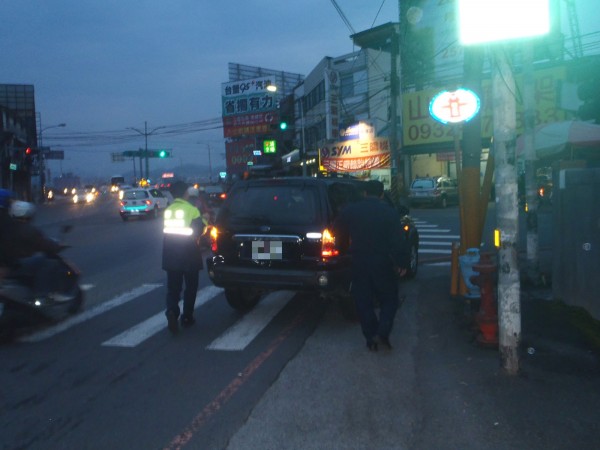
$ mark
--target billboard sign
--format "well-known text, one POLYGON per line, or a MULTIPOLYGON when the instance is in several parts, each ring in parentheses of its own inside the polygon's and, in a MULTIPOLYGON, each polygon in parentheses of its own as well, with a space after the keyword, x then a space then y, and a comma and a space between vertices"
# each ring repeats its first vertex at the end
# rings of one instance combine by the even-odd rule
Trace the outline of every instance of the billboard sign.
POLYGON ((279 121, 279 114, 276 112, 257 112, 249 114, 230 116, 223 116, 223 129, 224 137, 235 137, 249 135, 264 134, 270 132, 271 126, 279 121))
POLYGON ((277 109, 277 92, 267 91, 267 87, 274 84, 271 77, 263 77, 253 79, 222 83, 222 117, 270 111, 277 109))
POLYGON ((379 137, 378 138, 342 141, 319 148, 320 165, 327 171, 336 172, 355 172, 365 170, 385 168, 389 168, 391 160, 389 142, 387 138, 379 137))

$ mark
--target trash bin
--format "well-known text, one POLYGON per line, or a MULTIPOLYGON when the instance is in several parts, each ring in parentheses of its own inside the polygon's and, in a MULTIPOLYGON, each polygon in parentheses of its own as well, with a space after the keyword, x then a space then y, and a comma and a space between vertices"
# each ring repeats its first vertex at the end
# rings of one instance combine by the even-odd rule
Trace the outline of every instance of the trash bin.
POLYGON ((468 298, 481 298, 480 288, 470 281, 471 276, 478 275, 478 272, 473 270, 473 266, 479 262, 480 258, 480 253, 478 248, 469 248, 464 255, 459 256, 459 260, 460 270, 464 281, 468 291, 464 296, 468 298))

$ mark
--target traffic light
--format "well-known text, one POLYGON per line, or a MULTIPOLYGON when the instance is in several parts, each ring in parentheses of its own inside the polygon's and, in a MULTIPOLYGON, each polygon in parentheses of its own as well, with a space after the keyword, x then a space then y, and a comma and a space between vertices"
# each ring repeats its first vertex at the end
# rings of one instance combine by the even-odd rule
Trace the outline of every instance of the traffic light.
POLYGON ((171 151, 169 150, 168 150, 163 149, 152 152, 151 155, 152 157, 161 158, 167 158, 171 157, 171 151))
POLYGON ((282 120, 281 122, 280 120, 279 126, 280 130, 284 131, 285 130, 287 129, 288 125, 287 121, 286 120, 282 120))

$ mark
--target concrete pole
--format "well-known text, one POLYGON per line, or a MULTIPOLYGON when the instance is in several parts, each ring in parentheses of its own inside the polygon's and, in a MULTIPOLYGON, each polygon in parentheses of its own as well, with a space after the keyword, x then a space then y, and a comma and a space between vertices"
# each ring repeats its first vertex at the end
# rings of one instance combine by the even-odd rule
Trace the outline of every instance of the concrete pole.
POLYGON ((509 375, 517 374, 519 370, 519 356, 518 351, 521 339, 520 289, 517 248, 518 240, 518 212, 516 150, 516 92, 514 76, 506 52, 505 46, 501 44, 494 44, 493 49, 492 94, 493 109, 494 147, 496 166, 496 177, 495 181, 497 205, 496 204, 497 224, 501 238, 498 266, 498 306, 499 328, 499 348, 503 367, 509 375))

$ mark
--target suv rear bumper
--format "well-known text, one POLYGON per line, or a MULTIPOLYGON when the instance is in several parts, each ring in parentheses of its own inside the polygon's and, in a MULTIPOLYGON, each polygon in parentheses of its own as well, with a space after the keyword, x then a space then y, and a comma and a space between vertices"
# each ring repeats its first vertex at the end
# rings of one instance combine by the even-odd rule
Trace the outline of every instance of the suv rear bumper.
POLYGON ((219 263, 220 256, 207 257, 207 271, 210 279, 216 286, 225 288, 244 287, 251 287, 261 289, 275 290, 279 289, 305 291, 324 292, 339 290, 348 290, 350 283, 350 268, 337 268, 329 270, 291 269, 281 269, 265 267, 233 266, 219 263))

